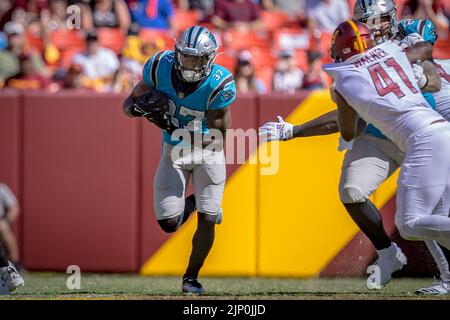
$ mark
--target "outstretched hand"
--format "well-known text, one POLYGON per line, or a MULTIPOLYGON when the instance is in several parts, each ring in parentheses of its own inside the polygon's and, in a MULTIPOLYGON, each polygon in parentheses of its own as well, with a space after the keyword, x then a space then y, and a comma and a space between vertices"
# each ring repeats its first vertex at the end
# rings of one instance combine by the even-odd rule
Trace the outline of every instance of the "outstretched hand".
POLYGON ((278 116, 278 122, 268 122, 259 128, 259 136, 266 141, 288 140, 293 138, 293 125, 284 121, 282 117, 278 116))

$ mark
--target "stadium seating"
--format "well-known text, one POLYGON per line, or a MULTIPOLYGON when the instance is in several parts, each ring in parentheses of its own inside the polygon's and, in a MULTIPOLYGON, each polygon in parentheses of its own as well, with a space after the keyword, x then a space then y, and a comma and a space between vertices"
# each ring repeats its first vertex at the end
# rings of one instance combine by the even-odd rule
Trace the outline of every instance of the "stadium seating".
POLYGON ((445 39, 438 39, 438 40, 433 51, 433 56, 436 58, 448 58, 450 54, 450 41, 449 41, 445 39))
POLYGON ((173 20, 172 18, 173 24, 173 28, 178 32, 180 32, 191 26, 196 25, 200 19, 199 13, 197 11, 193 10, 189 10, 185 11, 181 10, 177 10, 174 15, 173 20))
POLYGON ((236 64, 236 60, 234 56, 226 52, 222 51, 220 51, 217 55, 215 61, 215 63, 220 65, 224 67, 233 72, 236 64))
POLYGON ((326 57, 330 57, 331 53, 331 45, 332 33, 330 32, 321 32, 320 37, 319 39, 311 42, 311 49, 313 49, 322 52, 325 58, 326 57))
POLYGON ((60 62, 60 66, 64 68, 65 69, 69 69, 72 64, 72 62, 74 54, 75 54, 81 51, 80 49, 76 48, 70 48, 63 51, 62 50, 62 54, 60 62))
MULTIPOLYGON (((267 30, 260 32, 245 31, 232 29, 223 32, 215 28, 211 23, 200 22, 201 14, 195 10, 185 10, 178 8, 174 11, 173 24, 174 28, 173 33, 167 30, 143 28, 140 32, 140 38, 146 42, 153 42, 157 39, 164 41, 164 49, 173 49, 175 42, 175 37, 188 27, 197 24, 207 27, 214 33, 221 50, 216 59, 217 63, 232 71, 235 67, 236 55, 242 50, 249 50, 252 54, 256 72, 262 78, 267 79, 271 78, 272 72, 267 69, 275 67, 277 53, 283 49, 294 49, 297 53, 297 63, 305 72, 308 66, 306 50, 316 50, 323 53, 323 63, 331 62, 330 53, 331 33, 323 32, 315 37, 309 34, 308 30, 300 27, 300 22, 297 18, 293 18, 289 13, 275 10, 261 11, 261 20, 267 30)), ((82 30, 63 30, 50 31, 50 42, 61 52, 57 63, 49 62, 51 68, 62 66, 66 68, 70 66, 73 54, 86 48, 82 30)), ((125 45, 126 37, 122 30, 113 28, 99 28, 97 32, 100 44, 111 49, 119 55, 125 45)), ((440 34, 433 54, 438 58, 448 58, 450 50, 449 34, 440 34)), ((37 52, 44 53, 44 41, 41 35, 27 32, 28 45, 37 52)), ((396 0, 399 16, 406 0, 396 0)), ((346 0, 352 12, 356 0, 346 0)), ((442 0, 446 8, 450 11, 450 0, 442 0)))
POLYGON ((143 41, 154 42, 156 38, 160 38, 164 40, 165 44, 165 49, 173 49, 173 48, 175 44, 175 39, 171 36, 169 34, 167 30, 145 28, 140 31, 140 37, 141 37, 143 41))
POLYGON ((110 49, 117 53, 121 51, 124 46, 125 40, 125 36, 122 30, 118 28, 98 28, 97 31, 99 43, 102 46, 110 49))
POLYGON ((38 36, 35 35, 29 32, 28 31, 26 35, 28 44, 32 49, 42 53, 44 49, 44 43, 42 37, 38 36))
POLYGON ((297 66, 301 68, 303 71, 307 71, 308 67, 307 53, 303 50, 296 50, 296 58, 297 66))
POLYGON ((268 93, 269 92, 271 91, 272 84, 272 81, 274 70, 272 67, 262 67, 256 70, 256 75, 265 85, 268 93))
POLYGON ((276 60, 270 48, 260 47, 253 47, 248 50, 252 53, 253 63, 256 69, 258 69, 262 67, 269 67, 273 68, 275 64, 276 60))
POLYGON ((80 51, 84 50, 85 46, 85 42, 82 35, 81 31, 71 30, 67 30, 63 29, 61 30, 55 30, 50 33, 50 40, 53 45, 60 51, 61 57, 58 62, 58 65, 66 69, 70 67, 72 59, 73 54, 80 51))
POLYGON ((56 46, 59 50, 63 50, 72 49, 76 48, 80 50, 84 49, 85 43, 82 35, 80 31, 72 30, 56 30, 50 33, 50 37, 52 44, 56 46))
POLYGON ((247 32, 239 30, 230 29, 223 33, 223 42, 225 46, 236 51, 244 49, 248 49, 252 47, 263 47, 268 48, 271 46, 270 35, 266 32, 247 32))
POLYGON ((450 10, 450 0, 442 0, 443 4, 444 2, 444 8, 445 6, 446 10, 450 10))
POLYGON ((305 50, 310 48, 310 36, 308 31, 303 29, 297 28, 282 28, 273 32, 273 41, 275 48, 280 49, 301 49, 305 50))
POLYGON ((297 24, 297 21, 293 20, 291 20, 290 16, 286 13, 282 11, 262 11, 261 14, 261 19, 264 26, 268 31, 272 31, 276 30, 280 28, 286 27, 297 24))

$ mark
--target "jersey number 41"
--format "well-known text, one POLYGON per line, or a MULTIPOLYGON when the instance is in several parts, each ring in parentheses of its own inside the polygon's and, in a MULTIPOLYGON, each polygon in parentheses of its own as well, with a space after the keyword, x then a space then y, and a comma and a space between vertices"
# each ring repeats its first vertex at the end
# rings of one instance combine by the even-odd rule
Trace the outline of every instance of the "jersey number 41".
MULTIPOLYGON (((368 67, 368 70, 374 83, 375 87, 377 91, 380 96, 384 96, 389 93, 393 93, 399 98, 405 97, 405 94, 400 87, 398 83, 394 82, 380 62, 368 67), (385 85, 380 81, 383 80, 384 84, 385 85)), ((391 58, 383 62, 389 68, 393 68, 401 79, 407 88, 414 94, 419 93, 419 91, 413 85, 407 76, 402 68, 394 58, 391 58)))

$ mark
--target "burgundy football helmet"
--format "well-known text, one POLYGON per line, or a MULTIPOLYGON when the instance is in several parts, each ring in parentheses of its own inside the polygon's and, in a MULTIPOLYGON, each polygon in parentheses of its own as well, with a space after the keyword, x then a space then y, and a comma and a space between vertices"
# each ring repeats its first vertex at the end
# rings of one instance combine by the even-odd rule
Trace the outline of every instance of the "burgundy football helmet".
POLYGON ((374 38, 369 28, 363 23, 359 21, 347 20, 338 25, 332 36, 332 46, 331 50, 332 54, 332 58, 338 62, 343 61, 355 55, 363 53, 375 46, 374 38))

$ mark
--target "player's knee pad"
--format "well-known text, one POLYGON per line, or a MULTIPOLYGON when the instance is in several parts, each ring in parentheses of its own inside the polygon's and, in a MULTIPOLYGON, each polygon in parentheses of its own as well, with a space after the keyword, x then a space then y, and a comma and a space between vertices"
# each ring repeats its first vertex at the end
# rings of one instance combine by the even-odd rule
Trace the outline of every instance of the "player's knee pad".
POLYGON ((416 235, 413 222, 409 221, 407 222, 402 219, 397 219, 396 217, 395 222, 395 224, 402 238, 406 239, 407 240, 418 240, 415 235, 416 235))
POLYGON ((180 213, 180 215, 170 218, 165 219, 157 220, 162 230, 167 233, 172 233, 178 230, 181 225, 182 220, 182 216, 180 213))
POLYGON ((211 224, 213 227, 216 223, 217 219, 217 214, 210 214, 206 213, 198 212, 198 219, 199 219, 203 222, 207 224, 211 224))
POLYGON ((160 221, 178 217, 183 215, 185 207, 185 202, 184 198, 180 197, 181 198, 175 197, 169 197, 159 201, 154 200, 154 212, 157 220, 160 221))
POLYGON ((412 228, 407 225, 400 225, 402 226, 397 226, 397 227, 402 238, 406 240, 415 240, 414 236, 413 238, 412 228))
POLYGON ((352 186, 346 186, 341 189, 339 193, 341 202, 345 204, 360 203, 364 202, 368 200, 368 198, 359 188, 352 186))

